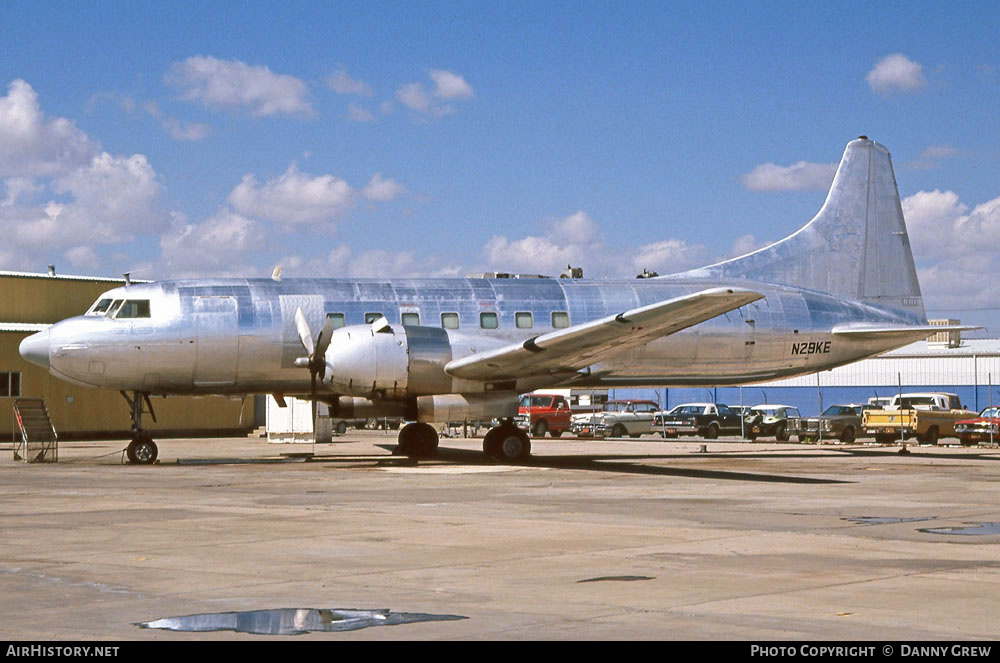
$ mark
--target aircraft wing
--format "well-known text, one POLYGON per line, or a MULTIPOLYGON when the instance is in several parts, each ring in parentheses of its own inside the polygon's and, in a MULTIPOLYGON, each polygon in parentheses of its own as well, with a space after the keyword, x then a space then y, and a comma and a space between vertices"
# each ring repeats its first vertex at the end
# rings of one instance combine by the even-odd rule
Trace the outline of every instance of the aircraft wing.
POLYGON ((453 360, 445 366, 445 372, 456 377, 475 380, 496 380, 577 371, 601 360, 606 356, 643 345, 657 338, 669 335, 765 297, 760 293, 738 288, 711 288, 688 295, 629 310, 597 320, 565 328, 493 350, 453 360))

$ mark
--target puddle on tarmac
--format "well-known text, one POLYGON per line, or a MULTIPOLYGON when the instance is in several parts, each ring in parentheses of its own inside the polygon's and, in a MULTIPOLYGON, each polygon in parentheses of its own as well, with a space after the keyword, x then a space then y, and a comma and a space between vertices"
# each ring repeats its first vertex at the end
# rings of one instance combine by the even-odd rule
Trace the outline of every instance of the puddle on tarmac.
POLYGON ((256 611, 212 613, 166 618, 133 624, 142 628, 159 629, 192 632, 231 631, 267 635, 297 635, 309 632, 328 632, 356 630, 376 626, 386 626, 428 621, 447 621, 468 619, 464 616, 417 613, 397 613, 387 609, 373 610, 345 609, 274 609, 256 611))
POLYGON ((936 534, 955 535, 964 535, 981 536, 996 535, 1000 534, 1000 523, 994 522, 977 522, 973 523, 969 523, 965 526, 959 527, 924 528, 918 531, 936 534))
POLYGON ((844 520, 859 524, 890 524, 910 522, 918 522, 930 519, 926 517, 845 517, 844 520))
POLYGON ((577 581, 577 583, 601 582, 610 581, 625 582, 651 580, 655 578, 651 577, 645 576, 638 576, 624 575, 622 576, 607 576, 591 578, 577 581))

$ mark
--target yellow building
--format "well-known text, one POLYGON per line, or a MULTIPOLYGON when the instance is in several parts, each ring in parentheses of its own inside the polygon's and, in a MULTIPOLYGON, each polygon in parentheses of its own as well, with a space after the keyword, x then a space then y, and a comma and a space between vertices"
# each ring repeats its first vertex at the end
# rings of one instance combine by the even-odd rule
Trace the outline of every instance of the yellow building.
MULTIPOLYGON (((20 342, 29 335, 63 319, 82 314, 106 290, 123 285, 125 280, 0 271, 0 440, 18 436, 13 413, 13 399, 19 397, 44 399, 54 427, 61 439, 109 437, 130 438, 130 404, 120 393, 110 390, 84 388, 59 380, 43 369, 23 360, 18 351, 20 342)), ((236 433, 246 433, 255 426, 254 397, 238 400, 222 397, 153 397, 152 402, 156 417, 156 423, 148 414, 143 417, 143 427, 156 436, 236 433)))

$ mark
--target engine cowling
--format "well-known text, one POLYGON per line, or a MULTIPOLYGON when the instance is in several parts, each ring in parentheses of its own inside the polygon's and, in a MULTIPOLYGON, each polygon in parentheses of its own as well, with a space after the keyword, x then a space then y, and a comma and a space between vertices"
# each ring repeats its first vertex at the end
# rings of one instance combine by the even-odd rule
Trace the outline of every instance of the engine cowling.
POLYGON ((360 325, 344 327, 334 330, 326 355, 326 369, 323 381, 335 393, 371 398, 399 399, 408 396, 451 392, 453 379, 444 372, 444 367, 452 358, 452 349, 446 329, 430 327, 393 325, 386 323, 382 325, 360 325))

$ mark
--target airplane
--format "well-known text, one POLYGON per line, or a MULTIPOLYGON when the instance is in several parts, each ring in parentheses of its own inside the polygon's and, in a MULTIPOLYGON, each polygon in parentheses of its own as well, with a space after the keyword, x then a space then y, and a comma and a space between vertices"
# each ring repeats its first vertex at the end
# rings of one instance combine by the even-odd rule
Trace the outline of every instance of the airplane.
POLYGON ((500 420, 483 438, 483 453, 497 460, 519 462, 531 456, 531 439, 513 424, 520 394, 547 387, 650 387, 748 384, 821 371, 888 351, 943 330, 977 328, 928 326, 888 149, 862 135, 847 144, 824 205, 810 222, 786 238, 745 255, 686 272, 650 278, 615 280, 571 278, 313 278, 207 279, 132 283, 106 291, 83 315, 64 320, 21 341, 21 357, 76 385, 119 390, 130 401, 133 437, 127 451, 131 463, 154 463, 159 450, 141 422, 151 395, 269 394, 312 398, 327 403, 334 418, 400 417, 409 422, 400 429, 396 452, 420 458, 436 453, 439 439, 430 421, 500 420))

